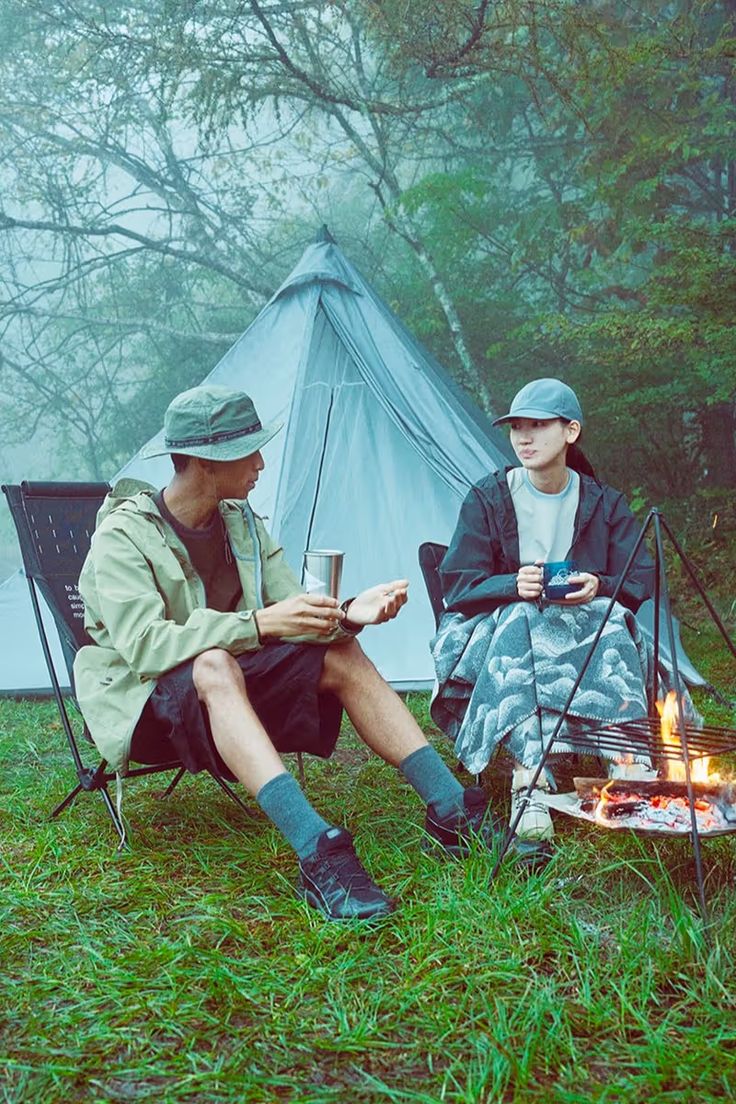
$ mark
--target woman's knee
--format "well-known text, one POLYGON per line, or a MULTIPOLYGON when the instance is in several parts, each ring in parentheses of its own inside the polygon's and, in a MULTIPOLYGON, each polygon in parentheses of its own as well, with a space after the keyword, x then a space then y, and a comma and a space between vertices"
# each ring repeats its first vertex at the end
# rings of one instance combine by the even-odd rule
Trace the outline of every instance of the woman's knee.
POLYGON ((192 675, 194 685, 200 698, 206 697, 210 693, 236 686, 242 689, 244 682, 242 672, 238 664, 232 655, 223 649, 216 648, 207 650, 196 657, 193 664, 192 675))

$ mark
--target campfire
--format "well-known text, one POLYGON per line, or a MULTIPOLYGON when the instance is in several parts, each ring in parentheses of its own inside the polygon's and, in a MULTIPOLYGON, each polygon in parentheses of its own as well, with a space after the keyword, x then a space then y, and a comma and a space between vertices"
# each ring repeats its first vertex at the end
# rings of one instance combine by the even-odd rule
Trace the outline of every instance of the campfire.
MULTIPOLYGON (((575 786, 582 810, 591 812, 596 823, 611 828, 631 828, 642 831, 654 831, 670 833, 686 833, 691 831, 691 815, 686 783, 660 779, 651 781, 613 780, 599 787, 595 780, 575 779, 575 786)), ((693 798, 698 831, 703 834, 736 830, 736 785, 714 782, 710 783, 693 783, 693 798)))
MULTIPOLYGON (((664 702, 657 702, 659 717, 659 732, 647 748, 636 748, 636 754, 648 750, 650 759, 662 763, 657 776, 642 764, 635 762, 632 753, 622 754, 617 765, 617 777, 609 779, 574 778, 575 793, 550 796, 549 806, 612 829, 625 828, 643 832, 662 834, 686 834, 692 831, 691 811, 683 753, 679 733, 679 711, 677 695, 671 690, 664 702)), ((695 739, 695 753, 688 733, 693 801, 698 834, 709 835, 736 831, 736 782, 725 780, 710 770, 710 757, 703 753, 704 741, 695 739)))

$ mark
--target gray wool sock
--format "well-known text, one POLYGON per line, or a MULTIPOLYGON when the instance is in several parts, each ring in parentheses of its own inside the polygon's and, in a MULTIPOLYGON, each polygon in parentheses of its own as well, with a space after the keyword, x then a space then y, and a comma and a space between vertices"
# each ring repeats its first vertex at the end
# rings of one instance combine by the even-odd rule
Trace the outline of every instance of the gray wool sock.
POLYGON ((268 781, 257 793, 256 800, 265 813, 292 846, 300 858, 306 858, 315 851, 319 836, 324 832, 334 827, 317 813, 305 796, 294 777, 285 771, 268 781))
POLYGON ((426 804, 435 804, 438 816, 445 817, 464 809, 464 789, 432 746, 427 745, 410 754, 399 764, 399 769, 426 804))

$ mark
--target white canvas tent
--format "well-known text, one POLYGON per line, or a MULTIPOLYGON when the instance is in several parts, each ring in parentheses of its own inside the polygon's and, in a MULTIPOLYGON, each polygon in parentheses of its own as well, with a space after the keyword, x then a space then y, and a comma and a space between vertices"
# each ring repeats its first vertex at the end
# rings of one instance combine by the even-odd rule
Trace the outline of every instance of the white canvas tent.
MULTIPOLYGON (((285 427, 264 449, 266 467, 250 500, 285 549, 289 562, 299 572, 305 547, 339 548, 345 550, 342 595, 346 597, 375 582, 400 577, 410 578, 410 601, 395 622, 363 631, 361 642, 382 673, 398 689, 430 688, 434 674, 427 644, 435 628, 417 562, 417 547, 423 540, 448 541, 468 487, 485 473, 510 461, 508 445, 378 297, 324 232, 247 330, 207 377, 207 381, 248 391, 263 421, 284 421, 285 427)), ((0 694, 41 693, 49 686, 24 577, 19 572, 0 587, 0 694)), ((172 472, 168 458, 142 459, 139 452, 118 472, 163 486, 172 472)), ((57 647, 62 684, 67 682, 60 651, 57 647)))

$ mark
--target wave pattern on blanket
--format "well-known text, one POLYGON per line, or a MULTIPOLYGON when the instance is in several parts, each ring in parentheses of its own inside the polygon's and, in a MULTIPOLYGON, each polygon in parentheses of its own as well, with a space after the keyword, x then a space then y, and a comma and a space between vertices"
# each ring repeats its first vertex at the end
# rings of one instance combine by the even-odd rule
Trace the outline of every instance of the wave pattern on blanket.
MULTIPOLYGON (((543 743, 551 735, 610 601, 600 598, 575 608, 552 604, 540 609, 536 603, 517 602, 469 619, 459 614, 445 614, 431 646, 438 678, 431 706, 432 718, 454 741, 458 757, 472 773, 483 770, 501 741, 515 760, 528 767, 538 763, 543 743)), ((646 686, 650 678, 651 656, 632 613, 617 604, 612 611, 553 749, 557 753, 580 751, 611 756, 586 737, 586 730, 613 721, 631 720, 647 715, 646 686)))

